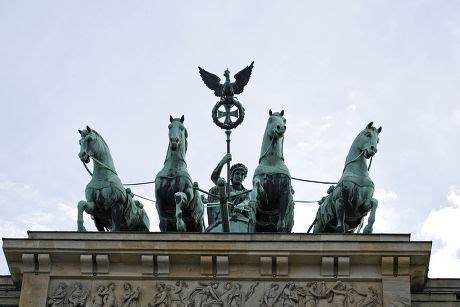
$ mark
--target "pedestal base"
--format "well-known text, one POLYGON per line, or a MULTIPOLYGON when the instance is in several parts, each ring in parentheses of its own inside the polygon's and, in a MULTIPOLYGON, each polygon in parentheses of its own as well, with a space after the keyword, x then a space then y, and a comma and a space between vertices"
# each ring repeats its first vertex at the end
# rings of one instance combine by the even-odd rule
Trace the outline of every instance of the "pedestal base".
POLYGON ((110 306, 110 302, 122 306, 393 306, 411 305, 413 292, 421 299, 427 279, 431 242, 410 242, 410 235, 358 235, 354 234, 334 235, 293 234, 177 233, 114 233, 28 232, 28 239, 4 239, 3 247, 15 284, 21 287, 20 306, 62 306, 110 306))

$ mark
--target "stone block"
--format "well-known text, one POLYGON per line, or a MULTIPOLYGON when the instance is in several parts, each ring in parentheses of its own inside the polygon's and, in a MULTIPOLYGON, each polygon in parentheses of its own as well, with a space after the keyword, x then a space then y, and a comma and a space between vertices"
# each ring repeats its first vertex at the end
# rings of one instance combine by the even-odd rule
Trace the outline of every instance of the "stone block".
MULTIPOLYGON (((411 306, 410 276, 400 276, 396 277, 392 276, 382 278, 383 306, 411 306)), ((437 306, 439 305, 433 304, 428 305, 431 306, 437 306)))
POLYGON ((109 256, 107 255, 96 255, 96 273, 99 274, 108 274, 109 272, 109 256))
POLYGON ((229 271, 229 269, 228 256, 216 256, 216 274, 219 275, 228 275, 229 271))
POLYGON ((201 265, 201 274, 204 275, 213 275, 213 271, 212 256, 201 256, 201 261, 200 259, 201 265))
POLYGON ((280 276, 287 276, 289 272, 288 257, 286 256, 278 256, 280 257, 276 257, 276 274, 280 276))
POLYGON ((154 256, 152 255, 143 255, 141 256, 142 270, 142 274, 148 274, 152 275, 155 273, 154 270, 154 256))
POLYGON ((48 254, 38 254, 37 261, 38 259, 38 272, 42 272, 40 273, 46 272, 50 272, 51 270, 51 266, 50 255, 48 254))
POLYGON ((49 286, 50 278, 49 274, 40 274, 26 273, 23 275, 22 286, 20 296, 19 306, 50 306, 50 304, 47 304, 47 293, 49 286))
POLYGON ((394 275, 394 270, 393 272, 394 264, 394 257, 384 256, 382 257, 381 274, 386 276, 390 275, 394 275))
POLYGON ((93 272, 93 264, 92 255, 88 255, 88 254, 86 255, 80 255, 80 261, 81 269, 81 273, 86 274, 92 274, 93 272))
POLYGON ((350 274, 350 258, 348 257, 338 257, 338 275, 341 276, 349 276, 350 274))
POLYGON ((409 275, 410 273, 410 257, 398 257, 398 275, 409 275))
POLYGON ((272 269, 272 257, 267 257, 263 256, 265 257, 260 257, 260 275, 265 276, 269 275, 273 275, 274 273, 272 269))
POLYGON ((324 276, 334 276, 334 257, 322 257, 321 270, 321 275, 324 276))
POLYGON ((24 273, 29 272, 35 272, 35 258, 34 254, 22 254, 23 270, 24 273))
POLYGON ((160 275, 165 275, 169 274, 170 263, 169 262, 169 256, 165 255, 161 255, 157 256, 157 273, 160 275))

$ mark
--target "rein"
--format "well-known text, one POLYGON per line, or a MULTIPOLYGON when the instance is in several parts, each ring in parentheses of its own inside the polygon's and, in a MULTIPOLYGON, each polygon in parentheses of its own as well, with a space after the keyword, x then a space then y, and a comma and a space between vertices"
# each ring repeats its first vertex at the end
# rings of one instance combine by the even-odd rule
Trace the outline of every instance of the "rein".
POLYGON ((348 165, 357 161, 364 153, 364 151, 361 151, 361 153, 355 157, 355 158, 348 162, 344 165, 344 168, 342 173, 344 173, 345 169, 348 165))
MULTIPOLYGON (((171 153, 172 151, 171 146, 171 142, 169 142, 168 149, 169 156, 168 154, 164 162, 165 163, 170 159, 172 159, 172 155, 171 153)), ((177 160, 183 162, 186 166, 187 168, 187 164, 184 158, 184 153, 183 155, 182 150, 177 156, 177 160)), ((184 144, 186 143, 182 144, 181 142, 181 147, 186 145, 184 144)), ((179 150, 180 147, 178 146, 179 147, 175 150, 179 150)), ((185 149, 185 153, 186 151, 187 146, 185 149)))
MULTIPOLYGON (((99 164, 100 165, 113 173, 118 176, 118 174, 112 169, 108 166, 102 162, 100 161, 96 158, 92 156, 89 157, 94 160, 92 161, 95 162, 99 164)), ((93 174, 89 169, 86 164, 87 163, 82 162, 85 168, 90 175, 93 176, 93 174)))
POLYGON ((90 156, 93 160, 94 161, 96 162, 105 168, 113 173, 118 176, 118 175, 115 171, 105 164, 94 157, 92 156, 90 156))
MULTIPOLYGON (((111 171, 116 175, 118 176, 117 173, 100 161, 90 156, 92 159, 106 168, 111 171)), ((142 199, 150 201, 155 203, 156 201, 152 199, 148 198, 142 196, 131 192, 133 195, 142 199)), ((82 162, 85 168, 92 178, 93 174, 84 162, 82 162)), ((151 182, 142 183, 128 184, 124 184, 127 185, 139 185, 143 184, 154 183, 155 181, 151 182)))
MULTIPOLYGON (((259 159, 259 163, 261 162, 263 158, 267 157, 269 153, 269 150, 273 148, 275 139, 274 137, 270 139, 272 140, 271 141, 265 152, 261 155, 259 159)), ((284 143, 284 136, 282 137, 281 146, 281 152, 282 154, 280 158, 284 161, 283 151, 284 143)))
MULTIPOLYGON (((352 160, 346 163, 345 165, 342 173, 344 172, 346 167, 350 164, 355 162, 359 159, 362 154, 363 156, 364 151, 360 151, 362 152, 352 160)), ((373 158, 373 156, 371 156, 370 159, 369 165, 367 169, 369 171, 371 167, 373 158)))

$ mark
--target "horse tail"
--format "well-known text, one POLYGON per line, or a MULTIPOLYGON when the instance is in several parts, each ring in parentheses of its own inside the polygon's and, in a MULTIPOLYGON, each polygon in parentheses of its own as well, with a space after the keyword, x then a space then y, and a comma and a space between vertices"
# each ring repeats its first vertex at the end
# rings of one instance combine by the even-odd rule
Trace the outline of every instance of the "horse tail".
POLYGON ((124 214, 127 225, 130 231, 131 230, 149 231, 150 223, 149 219, 145 211, 143 204, 133 198, 134 195, 128 187, 126 190, 126 206, 124 214))
POLYGON ((317 221, 317 217, 316 216, 313 222, 309 228, 308 227, 307 233, 310 233, 311 230, 317 221))

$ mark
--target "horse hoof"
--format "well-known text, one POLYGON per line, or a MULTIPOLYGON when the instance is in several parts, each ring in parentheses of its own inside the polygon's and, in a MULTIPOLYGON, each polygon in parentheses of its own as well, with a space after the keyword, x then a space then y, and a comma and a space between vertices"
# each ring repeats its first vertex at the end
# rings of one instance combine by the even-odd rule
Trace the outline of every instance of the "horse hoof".
POLYGON ((78 227, 77 231, 80 232, 86 232, 87 231, 85 227, 83 226, 78 226, 78 227))
POLYGON ((372 234, 373 232, 373 231, 372 227, 368 227, 366 226, 363 231, 364 234, 372 234))
POLYGON ((187 197, 185 193, 181 192, 176 192, 178 193, 175 193, 174 197, 176 205, 177 204, 182 204, 180 203, 184 204, 187 203, 187 197))
POLYGON ((285 232, 286 225, 284 224, 286 223, 278 223, 277 227, 277 231, 280 232, 285 232))
POLYGON ((180 232, 186 232, 186 227, 184 222, 182 220, 181 222, 177 222, 176 225, 177 231, 180 232))
POLYGON ((265 191, 261 183, 259 182, 257 182, 258 192, 260 194, 264 194, 265 192, 265 191))

